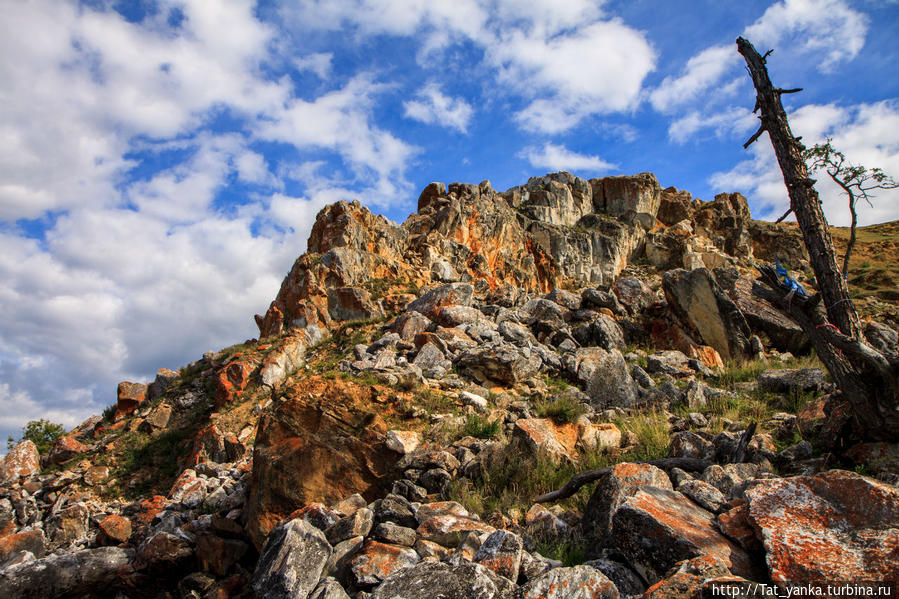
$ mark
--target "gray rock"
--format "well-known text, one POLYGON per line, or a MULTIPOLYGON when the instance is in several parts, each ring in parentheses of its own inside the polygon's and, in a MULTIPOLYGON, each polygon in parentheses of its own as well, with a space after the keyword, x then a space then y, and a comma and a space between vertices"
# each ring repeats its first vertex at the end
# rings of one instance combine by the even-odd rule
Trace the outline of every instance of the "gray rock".
POLYGON ((631 407, 637 403, 637 395, 636 388, 623 356, 619 350, 613 349, 608 352, 599 348, 584 348, 575 352, 579 360, 576 373, 578 379, 586 384, 585 390, 594 408, 600 410, 612 407, 631 407))
POLYGON ((648 356, 646 370, 651 373, 662 373, 674 376, 680 376, 691 373, 688 366, 689 358, 683 353, 677 350, 665 350, 656 352, 648 356))
POLYGON ((650 486, 673 490, 669 477, 664 471, 652 465, 642 464, 621 463, 613 467, 609 473, 598 480, 584 511, 582 526, 585 537, 606 546, 610 541, 609 536, 614 513, 626 498, 645 486, 650 486))
POLYGON ((627 313, 613 293, 592 288, 586 288, 581 295, 581 307, 588 309, 594 308, 606 308, 617 314, 625 315, 627 313))
POLYGON ((620 599, 619 591, 609 578, 599 570, 585 565, 553 569, 529 583, 521 589, 520 594, 521 599, 620 599))
POLYGON ((640 313, 652 304, 655 300, 655 293, 641 280, 635 277, 621 277, 615 281, 612 287, 612 291, 615 295, 620 303, 633 315, 640 313))
POLYGON ((635 364, 631 370, 631 374, 634 381, 640 386, 647 389, 655 388, 655 383, 648 373, 639 366, 635 364))
POLYGON ((0 596, 9 598, 18 597, 38 597, 50 599, 66 596, 94 596, 98 590, 111 587, 118 579, 119 569, 125 567, 133 557, 133 552, 113 547, 104 547, 51 556, 9 567, 0 573, 0 596))
POLYGON ((691 271, 681 270, 672 270, 665 273, 662 278, 662 287, 671 310, 689 330, 697 331, 704 343, 715 348, 724 359, 738 359, 752 357, 748 339, 752 334, 747 323, 737 307, 719 286, 710 272, 703 267, 691 271))
POLYGON ((605 558, 588 561, 582 564, 596 569, 603 573, 616 587, 620 595, 625 597, 635 595, 642 595, 646 589, 646 586, 637 574, 630 568, 626 565, 616 560, 605 558))
POLYGON ((372 538, 391 544, 411 547, 415 544, 417 537, 414 529, 396 524, 388 521, 378 524, 372 532, 372 538))
POLYGON ((428 318, 434 319, 444 306, 450 305, 471 306, 474 294, 474 288, 469 283, 449 283, 436 288, 407 305, 406 311, 416 311, 428 318))
POLYGON ((490 569, 495 573, 508 579, 513 582, 517 582, 519 575, 523 545, 522 538, 511 532, 500 529, 490 534, 480 546, 475 557, 474 561, 490 569))
POLYGON ((504 339, 516 345, 526 345, 532 343, 537 343, 536 339, 530 331, 524 326, 516 322, 510 320, 506 320, 499 324, 498 330, 504 339))
POLYGON ((274 599, 292 599, 296 597, 306 597, 317 585, 332 553, 332 549, 324 534, 312 525, 300 519, 295 519, 277 527, 269 534, 260 556, 251 584, 253 590, 258 596, 274 599))
POLYGON ((343 587, 333 577, 327 577, 318 584, 307 599, 350 599, 343 587))
POLYGON ((702 459, 711 459, 715 453, 715 447, 713 443, 698 435, 689 431, 681 431, 671 435, 668 453, 668 457, 682 457, 702 459))
POLYGON ((803 368, 797 369, 765 370, 758 377, 759 390, 768 392, 779 393, 800 392, 804 393, 821 391, 826 384, 825 373, 821 368, 803 368))
POLYGON ((471 348, 464 351, 454 362, 456 367, 483 383, 491 381, 496 381, 513 385, 521 381, 526 380, 538 374, 543 363, 539 355, 527 348, 518 348, 512 345, 499 343, 494 343, 484 346, 471 348))
POLYGON ((420 562, 416 566, 399 571, 375 588, 370 599, 434 599, 438 590, 441 599, 513 599, 516 587, 512 582, 495 574, 483 566, 466 562, 454 566, 438 562, 420 562))
POLYGON ((367 536, 374 524, 374 513, 369 508, 361 508, 352 515, 343 518, 327 529, 326 534, 327 539, 333 546, 354 536, 367 536))
POLYGON ((677 486, 676 490, 688 497, 700 506, 712 512, 716 513, 722 510, 728 500, 717 488, 701 480, 691 479, 683 482, 677 486))
POLYGON ((623 332, 621 328, 614 319, 604 314, 600 314, 593 321, 575 328, 572 332, 573 337, 583 346, 597 346, 607 350, 616 349, 624 349, 626 345, 623 332))

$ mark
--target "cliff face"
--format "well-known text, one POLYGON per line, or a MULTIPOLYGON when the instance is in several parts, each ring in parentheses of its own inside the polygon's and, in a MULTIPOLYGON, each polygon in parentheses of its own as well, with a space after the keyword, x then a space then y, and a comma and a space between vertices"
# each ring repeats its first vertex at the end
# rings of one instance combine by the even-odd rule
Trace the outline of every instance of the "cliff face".
POLYGON ((752 255, 747 228, 750 220, 747 202, 740 194, 723 194, 710 204, 691 200, 689 193, 661 188, 652 173, 584 180, 564 172, 530 179, 527 184, 497 193, 486 181, 479 185, 431 183, 420 195, 417 212, 399 226, 373 214, 358 203, 339 202, 319 212, 305 253, 295 263, 265 315, 255 317, 263 338, 294 329, 305 329, 311 338, 318 338, 336 322, 380 316, 394 312, 411 298, 405 291, 451 282, 468 282, 480 296, 506 286, 544 294, 555 288, 611 284, 628 264, 643 259, 659 267, 675 268, 724 265, 752 255), (657 219, 660 211, 666 222, 657 219))

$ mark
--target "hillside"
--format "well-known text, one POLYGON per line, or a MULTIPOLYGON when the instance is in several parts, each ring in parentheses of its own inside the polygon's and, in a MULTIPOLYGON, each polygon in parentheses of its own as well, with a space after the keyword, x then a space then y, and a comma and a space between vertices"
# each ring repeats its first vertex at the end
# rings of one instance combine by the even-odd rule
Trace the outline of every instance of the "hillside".
MULTIPOLYGON (((330 204, 318 214, 304 254, 297 259, 265 314, 255 316, 260 338, 210 353, 177 371, 161 370, 151 383, 121 382, 115 406, 83 423, 40 457, 31 441, 18 444, 0 466, 0 597, 168 597, 431 598, 708 597, 714 584, 899 579, 899 446, 867 442, 800 329, 751 293, 756 264, 779 257, 807 287, 814 285, 796 226, 754 221, 741 194, 722 194, 705 203, 674 187, 663 189, 651 173, 587 180, 558 172, 499 193, 489 184, 431 184, 421 192, 416 212, 400 225, 375 215, 358 202, 330 204), (539 505, 535 498, 561 488, 576 472, 604 467, 594 482, 539 505)), ((896 327, 899 221, 860 229, 850 280, 862 313, 896 327)), ((888 325, 868 324, 896 352, 898 336, 888 325)), ((849 236, 845 229, 831 229, 839 245, 849 236)))

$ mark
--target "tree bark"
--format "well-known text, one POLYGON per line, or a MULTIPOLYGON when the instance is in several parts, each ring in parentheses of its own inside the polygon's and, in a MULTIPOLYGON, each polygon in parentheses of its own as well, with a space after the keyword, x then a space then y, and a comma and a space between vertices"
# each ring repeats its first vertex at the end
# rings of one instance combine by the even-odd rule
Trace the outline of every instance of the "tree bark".
POLYGON ((837 263, 833 243, 814 182, 808 175, 807 167, 802 157, 804 147, 792 134, 780 97, 784 90, 774 88, 768 75, 764 59, 746 39, 737 38, 738 50, 745 60, 757 92, 756 110, 761 112, 761 130, 768 131, 790 198, 790 206, 798 221, 829 319, 841 332, 855 338, 860 336, 860 320, 849 295, 847 286, 837 263))
POLYGON ((821 203, 802 156, 804 148, 792 134, 780 98, 783 91, 773 87, 769 78, 764 59, 746 39, 738 38, 736 43, 740 54, 744 57, 757 92, 756 111, 761 111, 761 130, 768 131, 790 198, 791 208, 798 221, 816 278, 819 293, 811 298, 797 297, 782 286, 772 268, 763 266, 761 279, 768 287, 755 286, 753 292, 772 303, 792 318, 809 336, 819 357, 828 369, 846 401, 850 404, 856 433, 859 438, 887 441, 899 441, 899 355, 886 355, 873 348, 863 336, 859 318, 849 294, 844 276, 837 264, 833 242, 821 207, 821 203))

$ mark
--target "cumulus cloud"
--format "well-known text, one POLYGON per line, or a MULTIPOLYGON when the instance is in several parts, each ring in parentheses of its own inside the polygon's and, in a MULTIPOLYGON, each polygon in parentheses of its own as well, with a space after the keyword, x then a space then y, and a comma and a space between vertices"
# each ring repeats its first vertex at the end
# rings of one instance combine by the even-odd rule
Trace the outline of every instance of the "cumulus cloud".
MULTIPOLYGON (((895 101, 884 101, 878 103, 841 106, 835 104, 802 106, 790 115, 791 128, 796 136, 803 136, 803 143, 809 146, 824 141, 826 137, 832 137, 834 147, 843 152, 852 163, 882 168, 889 174, 899 173, 899 104, 895 101)), ((752 157, 738 164, 728 171, 716 173, 710 178, 710 184, 723 191, 740 191, 749 198, 756 218, 776 218, 788 208, 789 201, 782 177, 766 133, 750 148, 752 157)), ((848 227, 850 219, 845 194, 823 173, 814 176, 817 180, 816 188, 820 194, 825 214, 831 224, 848 227)), ((899 190, 879 192, 872 201, 873 206, 859 206, 859 225, 866 225, 899 219, 899 190)))
POLYGON ((444 95, 437 84, 429 83, 416 94, 416 99, 404 102, 403 105, 406 117, 428 124, 437 124, 450 129, 454 129, 462 133, 466 133, 468 124, 473 114, 473 110, 470 104, 461 98, 454 98, 444 95))
POLYGON ((837 63, 850 60, 856 57, 864 44, 868 26, 866 17, 848 6, 843 0, 784 0, 769 7, 758 20, 746 29, 745 36, 756 45, 773 47, 785 41, 789 43, 789 53, 794 54, 813 54, 818 57, 817 64, 820 71, 829 72, 837 63))
POLYGON ((650 93, 650 102, 655 109, 661 111, 667 111, 673 108, 693 101, 697 95, 719 80, 739 62, 740 58, 731 45, 726 46, 713 46, 706 49, 689 59, 682 74, 676 77, 666 77, 658 87, 650 93))
POLYGON ((608 162, 595 155, 587 155, 574 152, 561 145, 547 143, 541 147, 527 147, 519 154, 528 161, 534 167, 547 169, 551 171, 565 171, 597 174, 617 167, 613 164, 608 162))
POLYGON ((722 137, 733 134, 749 131, 758 126, 758 121, 755 115, 748 109, 739 107, 731 107, 723 111, 711 114, 702 113, 698 111, 693 111, 671 123, 668 130, 669 137, 674 143, 682 144, 696 135, 699 131, 711 129, 715 136, 722 137))
MULTIPOLYGON (((812 61, 821 72, 831 72, 837 65, 851 60, 856 57, 864 44, 868 27, 866 17, 853 9, 843 0, 784 0, 770 6, 757 20, 746 28, 742 34, 762 52, 766 48, 777 48, 777 56, 789 56, 812 61)), ((741 80, 721 83, 739 69, 743 62, 733 45, 717 45, 708 47, 689 59, 681 74, 667 77, 647 95, 654 110, 668 113, 675 112, 688 103, 694 103, 715 86, 719 87, 706 103, 706 108, 701 111, 679 116, 668 131, 673 139, 681 143, 691 135, 705 128, 700 122, 710 120, 699 115, 720 110, 708 107, 723 99, 741 80)))

